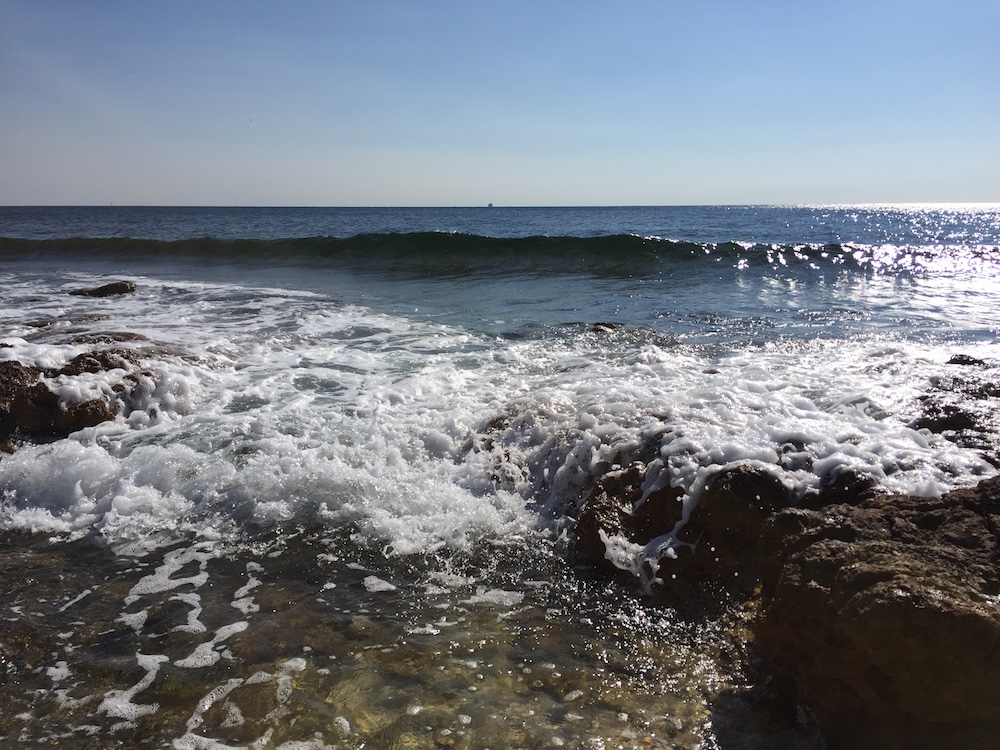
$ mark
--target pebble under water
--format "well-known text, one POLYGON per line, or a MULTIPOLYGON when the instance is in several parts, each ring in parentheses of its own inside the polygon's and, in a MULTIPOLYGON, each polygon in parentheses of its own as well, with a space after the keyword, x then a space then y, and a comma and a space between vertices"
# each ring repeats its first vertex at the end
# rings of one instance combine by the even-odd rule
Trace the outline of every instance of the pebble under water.
POLYGON ((0 738, 20 746, 225 748, 499 748, 586 747, 613 748, 813 747, 807 728, 776 721, 752 697, 745 612, 733 610, 710 622, 689 621, 665 604, 622 594, 621 584, 564 568, 548 539, 537 539, 535 554, 504 546, 482 548, 474 555, 403 561, 360 552, 345 538, 299 528, 225 550, 219 541, 194 540, 134 556, 75 542, 40 546, 27 537, 8 536, 0 554, 0 593, 7 613, 0 625, 2 669, 0 738))

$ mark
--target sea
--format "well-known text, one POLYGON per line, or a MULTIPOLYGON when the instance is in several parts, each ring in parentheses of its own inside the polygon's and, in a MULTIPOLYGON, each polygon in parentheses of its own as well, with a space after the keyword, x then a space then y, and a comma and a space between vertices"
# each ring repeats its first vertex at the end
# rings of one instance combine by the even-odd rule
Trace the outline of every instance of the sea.
POLYGON ((103 397, 116 417, 63 438, 25 443, 0 461, 0 746, 11 747, 319 750, 323 748, 815 748, 824 742, 805 711, 786 721, 754 699, 762 680, 745 604, 695 618, 645 571, 671 576, 672 557, 690 554, 680 525, 644 547, 613 536, 606 541, 620 576, 577 556, 574 525, 600 480, 640 460, 646 492, 678 487, 685 515, 696 508, 707 477, 744 464, 772 474, 801 502, 847 471, 866 475, 887 491, 935 496, 997 473, 1000 366, 1000 209, 998 205, 826 205, 821 206, 361 208, 0 207, 0 359, 53 369, 94 348, 127 347, 138 352, 139 367, 45 379, 64 405, 103 397), (99 298, 68 293, 118 280, 134 281, 135 293, 99 298))

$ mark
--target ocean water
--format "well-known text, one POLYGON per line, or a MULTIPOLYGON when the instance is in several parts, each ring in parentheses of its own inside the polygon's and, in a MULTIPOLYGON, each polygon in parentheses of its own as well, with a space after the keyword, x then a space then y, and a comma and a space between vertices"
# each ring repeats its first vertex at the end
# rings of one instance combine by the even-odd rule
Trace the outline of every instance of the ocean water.
POLYGON ((608 550, 625 572, 617 579, 580 564, 570 550, 575 519, 597 481, 638 459, 646 465, 645 491, 678 486, 689 512, 712 473, 745 463, 772 473, 801 499, 851 470, 869 475, 889 491, 936 495, 996 473, 1000 354, 1000 208, 996 206, 749 207, 392 209, 0 208, 0 358, 53 368, 96 346, 128 346, 139 351, 142 369, 54 378, 47 383, 67 404, 104 395, 117 419, 0 457, 0 676, 0 740, 10 745, 302 748, 343 747, 816 747, 809 727, 776 723, 738 697, 752 688, 751 649, 741 611, 692 622, 645 571, 669 576, 671 556, 688 554, 681 527, 643 548, 609 537, 608 550), (136 281, 135 294, 101 299, 67 294, 118 278, 136 281), (964 429, 935 429, 927 411, 968 416, 964 429))

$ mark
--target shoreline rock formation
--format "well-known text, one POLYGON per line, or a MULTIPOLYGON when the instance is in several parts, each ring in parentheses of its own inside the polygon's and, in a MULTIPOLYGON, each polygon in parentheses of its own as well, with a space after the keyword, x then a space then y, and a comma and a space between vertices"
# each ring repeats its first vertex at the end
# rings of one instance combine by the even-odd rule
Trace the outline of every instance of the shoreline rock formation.
POLYGON ((116 418, 107 400, 102 397, 76 403, 61 404, 59 396, 47 386, 45 380, 62 376, 71 377, 119 368, 134 372, 138 370, 139 356, 136 350, 121 348, 110 348, 90 351, 80 354, 60 369, 46 369, 28 366, 14 360, 0 361, 0 451, 9 453, 14 451, 20 442, 27 440, 53 440, 116 418))
MULTIPOLYGON (((770 697, 785 717, 804 712, 818 722, 829 748, 1000 747, 1000 475, 937 497, 888 494, 871 477, 848 471, 830 477, 824 486, 796 503, 779 480, 764 469, 743 465, 716 472, 677 538, 694 549, 678 548, 678 558, 664 562, 655 594, 691 618, 716 617, 730 606, 746 611, 770 697)), ((599 481, 583 504, 576 526, 575 551, 581 561, 621 576, 608 560, 600 531, 639 546, 673 530, 681 517, 681 490, 669 488, 652 493, 634 513, 633 508, 641 496, 646 466, 638 460, 599 481)), ((985 459, 1000 469, 997 446, 1000 385, 978 374, 986 362, 956 354, 947 364, 954 369, 930 382, 930 391, 918 400, 911 426, 929 430, 963 446, 980 450, 985 459)))
MULTIPOLYGON (((831 748, 1000 747, 1000 475, 936 498, 885 494, 867 477, 845 473, 802 506, 794 506, 782 483, 762 469, 740 465, 713 477, 679 537, 698 544, 664 564, 669 571, 655 594, 692 617, 715 617, 728 606, 748 606, 755 611, 749 622, 767 674, 787 716, 802 708, 816 718, 831 748)), ((637 463, 596 487, 577 525, 577 553, 587 562, 611 571, 596 530, 602 528, 639 544, 672 529, 680 513, 675 490, 649 497, 636 518, 627 511, 641 494, 642 465, 637 463)))
POLYGON ((785 508, 768 518, 761 541, 768 553, 762 560, 762 610, 753 630, 778 675, 795 687, 797 701, 812 708, 833 747, 1000 747, 1000 552, 997 535, 1000 522, 1000 476, 932 499, 906 495, 869 497, 856 504, 831 504, 816 510, 785 508))

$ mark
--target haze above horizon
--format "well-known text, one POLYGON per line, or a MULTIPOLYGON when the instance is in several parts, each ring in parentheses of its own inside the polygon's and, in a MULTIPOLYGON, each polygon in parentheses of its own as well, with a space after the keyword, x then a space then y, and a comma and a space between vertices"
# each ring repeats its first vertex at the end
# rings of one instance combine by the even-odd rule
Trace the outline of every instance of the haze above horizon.
POLYGON ((677 2, 379 2, 175 2, 168 4, 8 0, 0 5, 0 205, 453 206, 925 203, 1000 202, 1000 44, 1000 4, 992 0, 847 2, 831 6, 785 2, 684 4, 677 2))

